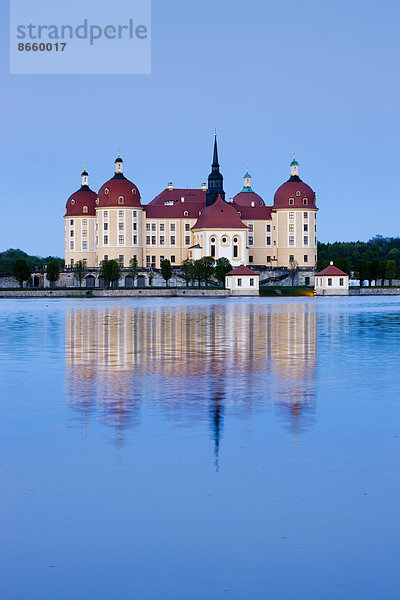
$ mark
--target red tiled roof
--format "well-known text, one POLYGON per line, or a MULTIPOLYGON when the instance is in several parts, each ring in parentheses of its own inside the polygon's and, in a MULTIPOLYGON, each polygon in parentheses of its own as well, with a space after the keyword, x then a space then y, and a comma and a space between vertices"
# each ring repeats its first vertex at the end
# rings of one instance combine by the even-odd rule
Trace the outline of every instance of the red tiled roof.
POLYGON ((65 216, 96 216, 96 202, 97 194, 88 187, 84 189, 80 189, 70 196, 68 200, 67 200, 65 216), (82 211, 84 207, 87 207, 87 212, 82 211))
POLYGON ((206 192, 200 189, 177 189, 171 190, 165 189, 155 198, 148 204, 144 206, 148 218, 184 218, 197 219, 200 212, 206 203, 206 192), (182 202, 182 197, 185 200, 182 202))
POLYGON ((172 189, 174 190, 165 189, 146 206, 160 205, 164 205, 165 202, 174 202, 174 204, 183 204, 195 202, 200 203, 206 203, 206 192, 201 189, 172 189), (184 203, 180 202, 183 197, 184 199, 184 203))
POLYGON ((247 276, 251 275, 252 276, 258 276, 260 275, 249 268, 243 265, 239 265, 241 266, 237 267, 226 274, 226 276, 230 276, 235 275, 239 276, 240 275, 247 276))
POLYGON ((242 192, 233 197, 233 202, 241 206, 246 207, 251 207, 252 202, 254 203, 254 207, 265 206, 263 199, 259 195, 254 192, 242 192))
POLYGON ((205 228, 206 229, 247 229, 247 227, 242 221, 238 214, 237 210, 230 204, 226 203, 219 194, 217 198, 212 205, 204 207, 196 223, 192 228, 193 230, 205 228))
POLYGON ((98 204, 99 208, 106 207, 121 207, 119 208, 128 207, 141 207, 141 202, 140 193, 136 185, 124 177, 115 177, 106 182, 100 189, 98 194, 99 202, 98 204), (123 196, 124 200, 122 205, 119 204, 118 198, 123 196))
POLYGON ((233 200, 232 205, 238 212, 241 219, 252 220, 271 220, 271 213, 272 207, 262 206, 253 206, 255 207, 240 205, 236 204, 235 199, 233 200))
POLYGON ((342 271, 333 265, 330 265, 323 270, 315 275, 316 276, 344 276, 348 277, 348 274, 342 271))
POLYGON ((316 208, 315 193, 311 187, 302 181, 293 181, 289 180, 279 187, 274 196, 274 208, 301 208, 305 210, 308 208, 316 208), (289 199, 294 198, 294 205, 289 204, 289 199), (302 200, 307 197, 308 204, 304 205, 302 200), (300 191, 300 195, 296 194, 300 191))

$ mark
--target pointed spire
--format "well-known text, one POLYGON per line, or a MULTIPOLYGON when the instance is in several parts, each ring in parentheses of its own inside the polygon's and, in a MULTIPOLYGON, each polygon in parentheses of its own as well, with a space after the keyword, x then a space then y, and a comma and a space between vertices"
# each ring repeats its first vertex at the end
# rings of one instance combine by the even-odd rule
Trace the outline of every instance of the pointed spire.
POLYGON ((218 151, 217 142, 217 135, 215 132, 214 146, 213 157, 212 170, 208 178, 208 186, 206 198, 206 203, 208 206, 213 204, 219 195, 221 195, 222 199, 225 200, 225 193, 223 189, 223 177, 219 169, 218 151))

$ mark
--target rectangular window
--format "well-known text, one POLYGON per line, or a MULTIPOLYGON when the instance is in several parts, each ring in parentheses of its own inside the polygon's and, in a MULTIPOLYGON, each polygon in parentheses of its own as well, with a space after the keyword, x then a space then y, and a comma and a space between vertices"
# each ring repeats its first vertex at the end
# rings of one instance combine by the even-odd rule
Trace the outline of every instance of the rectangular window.
POLYGON ((253 224, 248 224, 248 230, 249 232, 253 232, 253 224))
POLYGON ((150 236, 146 236, 146 245, 150 245, 150 236))
POLYGON ((87 241, 83 241, 82 244, 82 248, 83 250, 87 250, 87 241))
POLYGON ((289 262, 294 262, 294 255, 289 255, 289 262))
POLYGON ((175 236, 171 236, 170 239, 170 243, 171 245, 175 245, 175 236))
POLYGON ((310 285, 310 277, 306 276, 308 277, 305 277, 305 285, 310 285))
POLYGON ((70 249, 73 250, 74 248, 74 243, 72 240, 70 243, 70 249))
POLYGON ((308 236, 304 236, 304 245, 308 245, 308 236))
POLYGON ((242 285, 242 279, 240 278, 238 278, 237 283, 238 287, 241 287, 242 285))
POLYGON ((70 221, 70 225, 73 226, 74 225, 74 221, 72 218, 70 221))
POLYGON ((266 261, 267 263, 271 263, 271 256, 267 256, 267 260, 266 261))
POLYGON ((185 236, 185 244, 188 245, 190 244, 190 236, 185 236))
POLYGON ((271 225, 269 224, 267 224, 266 229, 267 232, 270 232, 271 230, 271 225))
POLYGON ((87 260, 85 257, 83 260, 83 266, 86 267, 87 267, 87 260))
POLYGON ((85 237, 87 236, 87 230, 82 230, 82 236, 85 237))
POLYGON ((254 279, 252 278, 250 278, 250 286, 253 287, 254 287, 254 279))
POLYGON ((146 231, 150 231, 150 223, 146 223, 146 231))
POLYGON ((124 242, 124 237, 123 235, 119 235, 119 244, 123 244, 124 242))
POLYGON ((328 278, 328 286, 332 286, 332 279, 330 278, 328 278))
POLYGON ((253 245, 253 237, 249 237, 248 239, 248 243, 249 245, 253 245))
POLYGON ((175 225, 176 224, 172 223, 170 225, 170 231, 175 231, 175 225))
POLYGON ((74 259, 71 259, 71 263, 70 261, 71 267, 74 267, 74 259))
POLYGON ((165 225, 164 223, 160 223, 159 230, 160 228, 160 232, 163 232, 165 229, 165 225))
POLYGON ((122 267, 124 263, 124 257, 123 255, 119 255, 119 262, 122 267))
POLYGON ((308 219, 308 212, 304 212, 304 219, 308 219))
POLYGON ((304 262, 307 263, 308 261, 308 255, 304 255, 304 262))
POLYGON ((119 230, 124 230, 124 224, 123 222, 119 222, 119 230))
POLYGON ((294 245, 294 236, 289 236, 289 245, 294 245))
POLYGON ((160 245, 164 245, 165 241, 165 237, 164 236, 160 236, 160 245))
POLYGON ((251 255, 249 255, 249 263, 253 263, 253 256, 251 255))
POLYGON ((293 234, 294 230, 294 224, 289 224, 289 232, 292 232, 293 234))
POLYGON ((133 237, 133 244, 136 245, 137 243, 137 237, 135 234, 133 237))
POLYGON ((108 259, 108 255, 104 255, 104 261, 107 261, 108 259))
POLYGON ((123 218, 124 214, 124 211, 120 210, 119 209, 118 214, 119 218, 123 218))
POLYGON ((149 267, 150 265, 150 256, 146 256, 146 266, 149 267))
POLYGON ((155 267, 156 263, 156 258, 157 257, 153 256, 151 258, 152 267, 155 267))
POLYGON ((133 230, 136 231, 137 231, 137 223, 135 223, 137 222, 133 223, 133 230))
POLYGON ((154 233, 156 230, 156 223, 152 223, 151 225, 151 229, 154 233))
POLYGON ((137 212, 135 209, 133 212, 133 217, 136 218, 137 216, 137 212))
POLYGON ((152 236, 151 239, 151 241, 152 245, 156 245, 156 236, 152 236))
POLYGON ((72 229, 70 232, 70 237, 74 237, 74 232, 72 229))
POLYGON ((175 263, 175 257, 173 254, 171 257, 171 263, 175 263))
POLYGON ((108 244, 108 235, 105 235, 104 238, 104 244, 108 244))
POLYGON ((185 223, 185 231, 190 231, 190 223, 185 223))
POLYGON ((308 232, 308 224, 305 223, 304 226, 304 232, 308 232))
POLYGON ((104 217, 107 218, 108 218, 108 211, 104 211, 104 217))
POLYGON ((87 219, 83 219, 82 221, 82 225, 85 226, 87 226, 87 219))
POLYGON ((289 212, 289 219, 294 219, 294 212, 289 212))
POLYGON ((108 223, 104 223, 104 231, 108 230, 108 223))
POLYGON ((339 283, 340 286, 343 286, 344 284, 344 279, 342 278, 340 278, 339 283))
POLYGON ((271 237, 268 236, 266 242, 267 240, 267 246, 270 246, 271 244, 271 237))
POLYGON ((162 261, 163 263, 164 257, 162 254, 160 257, 160 268, 161 266, 162 261))

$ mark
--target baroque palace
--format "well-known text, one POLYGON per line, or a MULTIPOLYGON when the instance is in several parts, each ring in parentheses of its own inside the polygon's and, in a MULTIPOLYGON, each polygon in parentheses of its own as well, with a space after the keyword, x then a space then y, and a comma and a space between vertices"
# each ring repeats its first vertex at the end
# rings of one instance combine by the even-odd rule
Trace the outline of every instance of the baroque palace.
POLYGON ((246 171, 242 190, 229 203, 226 199, 218 157, 217 139, 215 137, 212 170, 208 178, 208 185, 204 183, 200 189, 175 189, 172 183, 148 204, 143 204, 139 188, 124 175, 122 158, 115 159, 115 175, 96 192, 90 190, 87 171, 83 170, 81 187, 67 200, 65 218, 65 264, 72 268, 77 261, 83 261, 88 270, 97 268, 104 259, 117 259, 122 267, 128 267, 131 258, 136 257, 140 269, 159 269, 162 259, 168 259, 176 268, 186 259, 198 259, 204 256, 226 257, 234 267, 245 265, 257 270, 284 270, 295 264, 303 273, 302 283, 310 284, 317 258, 317 214, 315 192, 299 178, 299 163, 293 159, 290 178, 275 193, 273 205, 269 207, 252 188, 251 175, 246 171))

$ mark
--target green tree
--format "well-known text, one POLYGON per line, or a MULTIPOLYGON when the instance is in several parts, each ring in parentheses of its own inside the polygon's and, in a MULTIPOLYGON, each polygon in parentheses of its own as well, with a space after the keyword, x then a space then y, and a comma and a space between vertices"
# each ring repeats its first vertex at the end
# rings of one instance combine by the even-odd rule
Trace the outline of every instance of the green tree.
POLYGON ((134 285, 134 283, 138 276, 138 262, 136 256, 135 256, 129 260, 129 274, 132 279, 134 285))
POLYGON ((380 269, 380 261, 377 259, 375 259, 370 262, 369 266, 369 270, 370 284, 371 285, 373 280, 375 283, 375 285, 377 285, 377 281, 379 277, 380 269))
POLYGON ((13 267, 13 274, 15 278, 19 283, 19 284, 22 289, 24 281, 28 281, 31 276, 31 270, 26 260, 21 258, 15 261, 13 267))
POLYGON ((203 275, 203 266, 202 259, 199 259, 194 262, 193 271, 193 279, 198 281, 198 285, 200 288, 203 275))
POLYGON ((83 280, 86 273, 86 268, 82 260, 80 260, 75 263, 73 271, 74 271, 74 275, 75 279, 79 281, 79 287, 81 287, 82 281, 83 280))
POLYGON ((350 262, 348 258, 338 257, 340 258, 336 258, 333 262, 336 267, 349 275, 351 270, 350 267, 350 262))
POLYGON ((379 268, 378 277, 381 281, 381 286, 384 287, 385 285, 385 275, 386 265, 385 261, 379 261, 379 268))
POLYGON ((185 259, 182 263, 180 269, 181 276, 185 279, 186 283, 186 287, 189 287, 189 282, 193 280, 194 278, 194 264, 193 260, 189 259, 185 259))
POLYGON ((164 259, 161 263, 161 272, 162 276, 166 282, 166 287, 168 287, 168 283, 172 275, 172 270, 170 261, 168 259, 164 259))
POLYGON ((151 268, 148 274, 149 283, 150 287, 152 287, 155 274, 151 268))
POLYGON ((232 270, 232 266, 230 262, 227 258, 223 257, 217 259, 215 264, 214 273, 215 276, 218 281, 222 283, 223 287, 225 284, 225 276, 228 272, 232 270))
POLYGON ((200 258, 201 264, 201 271, 202 275, 201 278, 205 281, 206 285, 207 289, 208 288, 209 280, 213 274, 214 272, 215 259, 210 256, 206 256, 201 259, 200 258))
POLYGON ((385 278, 389 280, 389 286, 392 286, 392 280, 396 278, 397 276, 397 268, 395 260, 388 260, 387 262, 386 260, 385 271, 385 278))
POLYGON ((46 276, 48 280, 51 283, 51 287, 54 287, 60 276, 60 264, 59 260, 55 259, 53 259, 48 263, 46 271, 46 276))
POLYGON ((360 283, 360 287, 364 286, 363 285, 364 280, 368 278, 368 262, 364 259, 361 258, 356 261, 355 266, 355 272, 356 276, 360 283))
POLYGON ((100 266, 100 274, 105 282, 107 288, 110 284, 114 285, 120 279, 121 273, 121 267, 119 261, 114 259, 109 260, 105 260, 101 261, 100 266))

